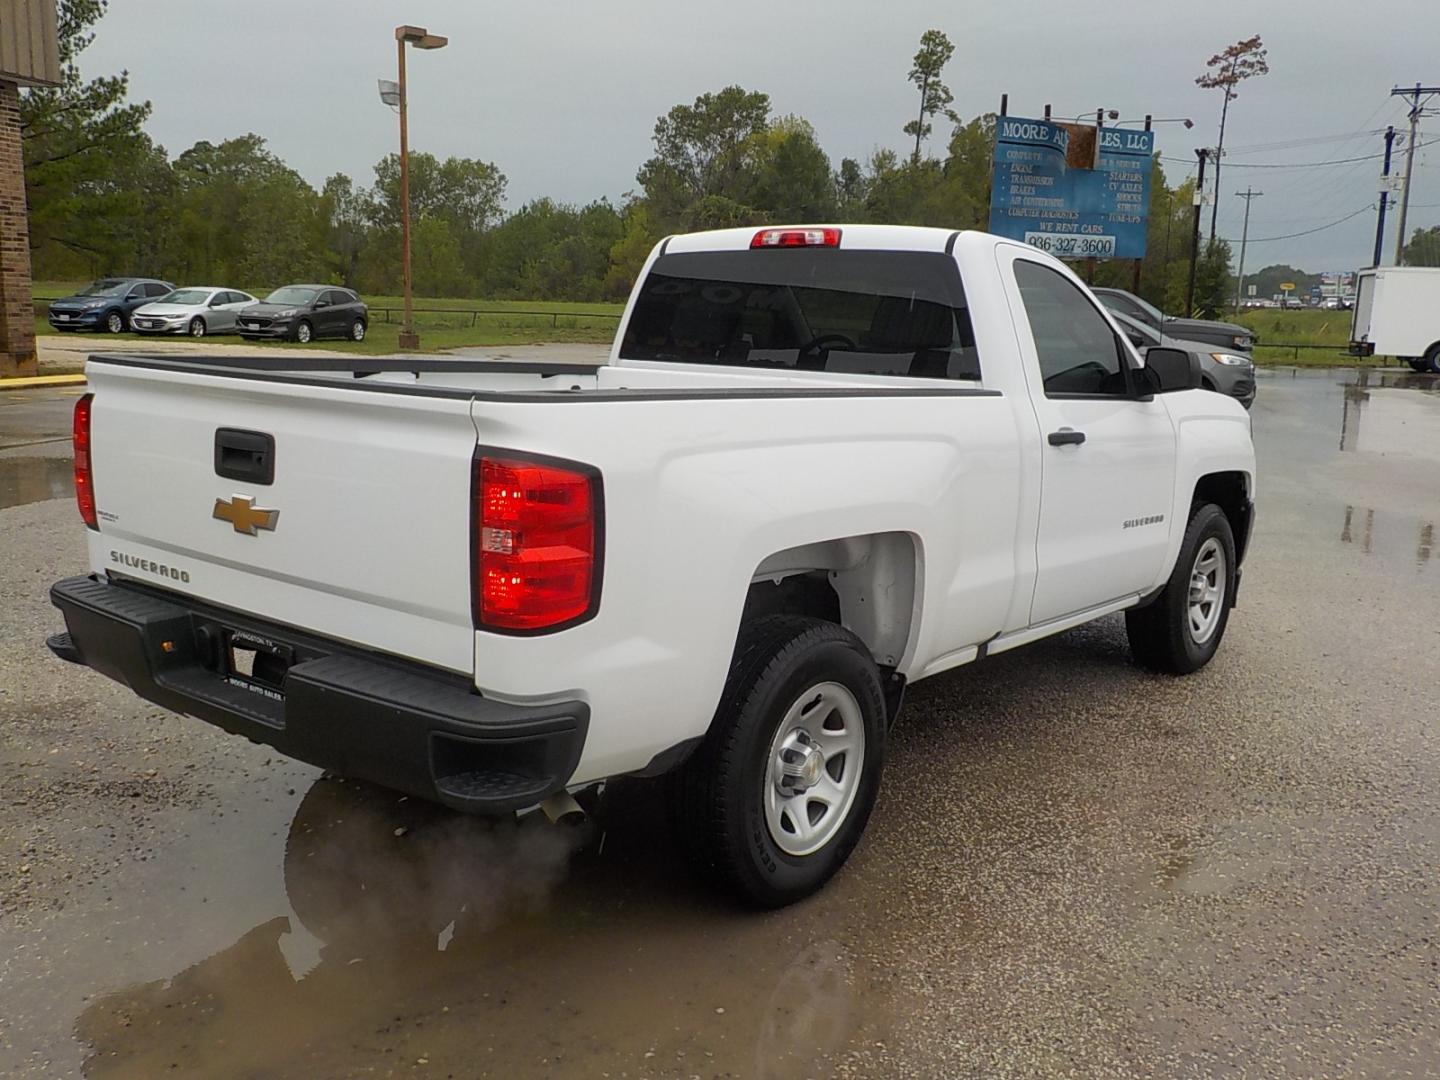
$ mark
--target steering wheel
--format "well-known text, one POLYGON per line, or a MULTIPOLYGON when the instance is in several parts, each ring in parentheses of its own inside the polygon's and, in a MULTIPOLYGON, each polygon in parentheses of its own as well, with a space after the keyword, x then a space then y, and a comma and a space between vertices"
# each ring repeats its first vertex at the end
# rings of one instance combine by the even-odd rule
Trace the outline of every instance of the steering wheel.
POLYGON ((853 351, 857 347, 855 342, 844 334, 834 333, 817 335, 800 348, 797 355, 797 361, 812 351, 818 352, 821 348, 833 343, 841 344, 853 351))

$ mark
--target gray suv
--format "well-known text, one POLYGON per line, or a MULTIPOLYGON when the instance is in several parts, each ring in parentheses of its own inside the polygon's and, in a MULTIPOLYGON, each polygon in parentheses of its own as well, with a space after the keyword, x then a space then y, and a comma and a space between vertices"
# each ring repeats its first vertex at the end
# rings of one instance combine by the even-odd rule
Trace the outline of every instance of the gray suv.
POLYGON ((1256 390, 1254 361, 1247 355, 1233 350, 1227 351, 1208 343, 1186 340, 1163 334, 1131 317, 1112 310, 1112 314, 1130 341, 1143 354, 1148 348, 1159 347, 1183 350, 1198 358, 1203 388, 1233 397, 1248 409, 1254 401, 1256 390))
POLYGON ((1166 315, 1157 308, 1133 293, 1118 289, 1101 287, 1090 290, 1113 312, 1124 315, 1147 326, 1160 333, 1191 342, 1196 342, 1249 353, 1258 339, 1253 331, 1239 324, 1208 320, 1178 318, 1166 315))

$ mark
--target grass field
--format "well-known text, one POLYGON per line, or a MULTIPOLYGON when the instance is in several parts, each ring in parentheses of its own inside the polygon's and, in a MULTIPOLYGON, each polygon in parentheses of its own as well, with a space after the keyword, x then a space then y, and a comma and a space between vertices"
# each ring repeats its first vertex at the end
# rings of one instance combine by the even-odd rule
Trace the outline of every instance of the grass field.
MULTIPOLYGON (((416 297, 414 301, 416 325, 424 351, 480 346, 559 342, 608 342, 613 338, 623 304, 558 301, 490 301, 469 299, 416 297)), ((399 296, 365 296, 372 314, 365 342, 324 340, 323 348, 369 354, 396 352, 403 302, 399 296)), ((46 319, 43 298, 57 298, 73 294, 84 282, 35 282, 32 292, 37 299, 36 333, 54 334, 46 319)), ((258 343, 270 348, 307 348, 292 343, 258 343)), ((229 334, 219 340, 240 342, 239 338, 229 334)))
MULTIPOLYGON (((480 346, 557 342, 607 342, 612 340, 623 304, 558 301, 511 301, 417 297, 414 302, 422 347, 427 351, 480 346), (485 314, 470 314, 477 308, 485 314)), ((1337 366, 1381 366, 1394 363, 1392 358, 1360 359, 1347 354, 1351 313, 1342 311, 1260 309, 1223 317, 1253 328, 1261 339, 1254 356, 1260 365, 1337 366), (1332 348, 1285 348, 1296 344, 1332 348)), ((325 341, 323 347, 366 354, 381 354, 397 351, 402 299, 396 296, 366 296, 372 316, 365 342, 325 341)), ((85 282, 36 282, 32 292, 38 299, 70 295, 85 282)), ((36 333, 52 333, 40 304, 37 313, 36 333)), ((267 348, 306 348, 289 343, 263 343, 267 348)))

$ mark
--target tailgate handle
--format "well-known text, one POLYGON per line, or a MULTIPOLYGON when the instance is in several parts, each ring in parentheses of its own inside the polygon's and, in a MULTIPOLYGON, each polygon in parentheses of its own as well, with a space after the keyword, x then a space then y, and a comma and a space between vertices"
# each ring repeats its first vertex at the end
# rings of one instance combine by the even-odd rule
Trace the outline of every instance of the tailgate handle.
POLYGON ((273 436, 266 433, 232 428, 216 429, 214 449, 214 471, 218 476, 260 485, 271 485, 274 477, 275 447, 273 436))

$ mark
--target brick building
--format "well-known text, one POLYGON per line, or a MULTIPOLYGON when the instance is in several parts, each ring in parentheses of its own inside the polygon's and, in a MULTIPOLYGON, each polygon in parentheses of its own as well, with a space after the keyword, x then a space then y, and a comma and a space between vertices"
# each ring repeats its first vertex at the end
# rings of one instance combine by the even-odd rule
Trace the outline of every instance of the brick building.
POLYGON ((36 373, 36 366, 27 209, 20 133, 19 88, 23 85, 57 85, 61 78, 56 37, 57 17, 55 0, 0 0, 0 377, 36 373))

